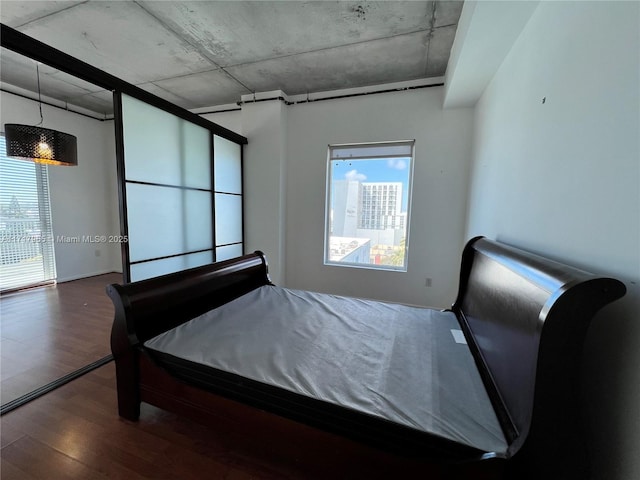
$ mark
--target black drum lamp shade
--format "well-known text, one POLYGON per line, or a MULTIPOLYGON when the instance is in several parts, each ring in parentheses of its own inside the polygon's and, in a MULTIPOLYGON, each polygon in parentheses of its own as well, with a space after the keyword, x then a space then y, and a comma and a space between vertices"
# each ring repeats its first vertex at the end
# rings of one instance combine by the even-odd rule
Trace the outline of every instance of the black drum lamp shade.
POLYGON ((39 163, 52 165, 77 166, 77 138, 69 134, 41 127, 18 124, 5 124, 6 150, 6 156, 33 161, 39 163))

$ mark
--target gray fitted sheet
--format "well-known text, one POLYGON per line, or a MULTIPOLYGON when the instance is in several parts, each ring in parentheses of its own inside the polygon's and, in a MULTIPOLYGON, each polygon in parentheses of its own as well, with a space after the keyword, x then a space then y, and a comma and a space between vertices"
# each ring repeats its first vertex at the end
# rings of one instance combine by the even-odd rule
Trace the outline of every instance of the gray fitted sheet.
POLYGON ((507 444, 467 344, 456 343, 452 330, 460 330, 454 313, 415 307, 294 290, 272 286, 263 286, 233 301, 145 342, 147 348, 317 399, 386 419, 390 421, 499 455, 506 454, 507 444))

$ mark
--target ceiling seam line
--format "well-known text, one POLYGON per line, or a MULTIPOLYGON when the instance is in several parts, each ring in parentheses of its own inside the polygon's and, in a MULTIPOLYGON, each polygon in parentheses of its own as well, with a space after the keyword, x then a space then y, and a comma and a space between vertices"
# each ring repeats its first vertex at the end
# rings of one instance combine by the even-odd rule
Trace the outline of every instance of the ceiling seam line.
POLYGON ((428 40, 426 56, 425 63, 425 75, 428 75, 429 63, 430 50, 432 37, 435 27, 437 2, 434 2, 433 4, 429 31, 428 36, 428 40))
MULTIPOLYGON (((179 98, 185 102, 192 103, 187 99, 182 97, 182 96, 175 93, 161 86, 156 84, 154 80, 150 82, 146 82, 142 84, 137 85, 137 86, 147 84, 151 84, 165 92, 179 98)), ((192 108, 197 108, 195 107, 189 107, 192 108)))
POLYGON ((147 83, 160 82, 169 80, 186 78, 195 75, 205 74, 222 70, 223 67, 218 67, 185 74, 178 75, 170 77, 165 77, 146 81, 135 84, 136 86, 142 85, 147 83))
POLYGON ((156 21, 165 29, 181 41, 186 43, 192 47, 195 51, 218 69, 223 71, 226 75, 239 84, 249 92, 255 92, 228 72, 214 60, 210 58, 209 54, 198 46, 194 44, 188 39, 183 36, 164 21, 148 10, 136 0, 132 2, 137 5, 139 8, 156 21))
POLYGON ((85 4, 89 2, 89 0, 85 0, 85 1, 71 5, 69 6, 42 16, 28 21, 11 28, 18 29, 28 25, 58 14, 59 13, 66 11, 85 4))
POLYGON ((199 54, 203 56, 206 60, 212 64, 218 69, 222 68, 217 62, 209 57, 207 53, 202 51, 197 45, 195 45, 190 41, 186 39, 168 24, 164 21, 148 10, 136 0, 133 0, 132 4, 133 3, 139 7, 145 13, 156 21, 166 30, 182 42, 186 43, 190 46, 199 54))
MULTIPOLYGON (((61 73, 65 75, 69 75, 59 70, 55 69, 55 72, 51 73, 43 72, 39 73, 47 78, 70 85, 74 88, 81 90, 86 93, 82 93, 77 96, 81 97, 93 94, 102 92, 107 90, 101 89, 94 92, 85 88, 85 87, 77 85, 63 78, 59 78, 57 75, 61 73)), ((91 84, 98 88, 100 87, 89 82, 85 82, 91 84)), ((35 63, 40 63, 39 61, 35 63)), ((50 98, 55 98, 54 96, 50 98)), ((73 77, 76 78, 78 77, 73 77)), ((80 80, 82 79, 77 79, 80 80)))
POLYGON ((256 91, 255 89, 251 89, 241 81, 229 72, 227 71, 225 67, 220 67, 221 70, 227 75, 244 88, 250 93, 255 93, 256 91))
POLYGON ((457 27, 457 23, 451 23, 453 24, 439 25, 433 27, 434 30, 439 29, 453 27, 457 27))
POLYGON ((222 69, 229 68, 233 68, 248 65, 275 60, 313 53, 337 49, 384 40, 405 36, 413 35, 419 33, 430 32, 434 29, 430 28, 424 28, 422 29, 416 30, 409 32, 366 40, 329 47, 325 47, 317 49, 283 55, 257 60, 221 66, 222 69))

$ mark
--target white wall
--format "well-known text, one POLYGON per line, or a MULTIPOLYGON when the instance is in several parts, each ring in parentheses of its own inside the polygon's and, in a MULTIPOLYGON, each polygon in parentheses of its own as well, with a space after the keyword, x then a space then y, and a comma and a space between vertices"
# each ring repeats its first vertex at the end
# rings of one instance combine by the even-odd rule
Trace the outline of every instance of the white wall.
MULTIPOLYGON (((115 152, 115 139, 113 131, 113 122, 102 122, 49 106, 43 105, 44 126, 77 136, 78 146, 78 167, 48 167, 54 236, 112 235, 119 234, 115 152)), ((121 271, 120 250, 119 244, 99 243, 67 243, 55 242, 55 251, 57 274, 59 282, 115 271, 121 271)), ((37 103, 5 92, 1 92, 1 123, 12 123, 35 124, 40 121, 37 103)))
POLYGON ((473 164, 470 191, 467 236, 485 234, 625 281, 628 291, 626 298, 603 310, 592 323, 585 351, 584 400, 595 479, 624 480, 640 478, 640 184, 640 77, 639 2, 541 2, 476 106, 473 164))
POLYGON ((286 147, 287 132, 286 128, 287 108, 281 101, 275 100, 266 102, 244 104, 242 111, 242 132, 249 140, 248 145, 244 146, 243 159, 244 187, 245 252, 260 250, 266 254, 272 279, 276 284, 285 285, 285 231, 290 227, 285 222, 286 196, 286 170, 287 166, 286 147))
MULTIPOLYGON (((287 120, 286 247, 286 285, 295 288, 447 308, 454 301, 457 288, 460 255, 463 244, 469 161, 471 153, 472 109, 442 110, 442 86, 416 90, 373 95, 289 106, 287 120), (327 145, 337 143, 370 142, 415 139, 415 159, 408 267, 407 273, 323 265, 327 145), (433 278, 432 287, 425 287, 426 276, 433 278)), ((255 139, 248 135, 250 146, 255 139)))
POLYGON ((524 27, 539 4, 539 0, 513 1, 484 1, 470 0, 464 2, 461 14, 457 25, 455 39, 451 49, 446 71, 444 108, 470 107, 474 106, 508 53, 524 27))
POLYGON ((315 102, 288 106, 277 100, 243 104, 241 111, 202 115, 208 119, 246 136, 249 142, 244 151, 246 251, 262 250, 267 254, 272 278, 276 284, 295 288, 447 308, 455 299, 461 250, 464 244, 464 225, 472 133, 473 110, 468 108, 443 111, 443 87, 422 89, 315 102), (334 143, 368 142, 415 139, 416 145, 408 272, 382 271, 323 265, 327 145, 334 143), (432 278, 432 287, 425 287, 427 277, 432 278))

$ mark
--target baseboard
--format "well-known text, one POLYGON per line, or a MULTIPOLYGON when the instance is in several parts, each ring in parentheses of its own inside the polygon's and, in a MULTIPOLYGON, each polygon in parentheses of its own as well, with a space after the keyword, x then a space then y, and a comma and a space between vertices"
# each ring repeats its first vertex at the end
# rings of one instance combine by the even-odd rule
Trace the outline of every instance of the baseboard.
POLYGON ((58 283, 63 283, 92 277, 107 274, 113 273, 117 273, 121 274, 123 273, 112 269, 107 269, 105 270, 83 274, 67 277, 61 278, 57 278, 56 281, 58 283))

